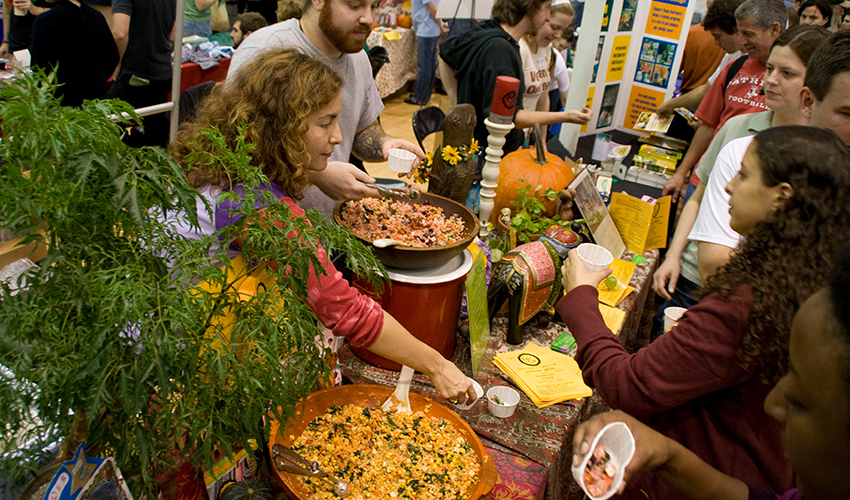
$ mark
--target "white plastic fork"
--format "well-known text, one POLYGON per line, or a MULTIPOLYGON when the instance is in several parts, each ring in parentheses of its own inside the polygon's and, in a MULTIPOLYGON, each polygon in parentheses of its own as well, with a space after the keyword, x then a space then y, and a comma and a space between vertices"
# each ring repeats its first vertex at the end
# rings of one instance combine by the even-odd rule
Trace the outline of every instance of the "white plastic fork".
POLYGON ((392 395, 383 403, 381 407, 383 411, 392 411, 394 408, 396 412, 404 413, 413 413, 409 401, 409 389, 414 373, 414 369, 404 365, 400 373, 398 383, 392 395))

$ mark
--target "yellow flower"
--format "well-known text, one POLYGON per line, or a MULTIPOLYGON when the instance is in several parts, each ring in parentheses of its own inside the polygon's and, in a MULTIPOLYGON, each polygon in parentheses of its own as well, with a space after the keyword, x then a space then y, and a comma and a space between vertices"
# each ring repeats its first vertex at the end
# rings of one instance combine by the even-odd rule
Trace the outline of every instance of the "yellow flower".
POLYGON ((478 152, 480 148, 479 147, 477 140, 473 138, 470 144, 469 149, 469 154, 473 154, 478 152))
POLYGON ((427 167, 429 167, 433 165, 434 152, 430 152, 426 153, 426 161, 425 163, 427 167))
POLYGON ((456 149, 451 146, 444 146, 442 153, 442 158, 451 165, 457 165, 462 159, 460 153, 456 149))

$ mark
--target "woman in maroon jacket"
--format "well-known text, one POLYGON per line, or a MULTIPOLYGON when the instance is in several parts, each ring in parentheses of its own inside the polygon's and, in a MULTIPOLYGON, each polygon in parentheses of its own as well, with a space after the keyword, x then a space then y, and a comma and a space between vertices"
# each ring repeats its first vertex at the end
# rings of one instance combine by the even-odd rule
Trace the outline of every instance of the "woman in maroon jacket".
MULTIPOLYGON (((780 425, 766 415, 761 404, 769 391, 788 368, 789 325, 795 312, 808 297, 824 285, 833 256, 843 242, 850 241, 850 206, 846 202, 850 193, 850 151, 832 132, 809 127, 775 127, 758 134, 744 156, 740 173, 729 183, 731 227, 748 238, 726 266, 708 281, 702 302, 688 310, 672 330, 636 353, 629 355, 605 326, 597 306, 597 285, 609 272, 589 273, 572 253, 562 268, 567 295, 555 306, 578 342, 577 359, 585 379, 611 407, 634 414, 650 427, 679 442, 722 472, 781 492, 793 487, 792 471, 784 458, 779 437, 780 425)), ((635 475, 625 490, 627 498, 676 498, 652 474, 635 475)))

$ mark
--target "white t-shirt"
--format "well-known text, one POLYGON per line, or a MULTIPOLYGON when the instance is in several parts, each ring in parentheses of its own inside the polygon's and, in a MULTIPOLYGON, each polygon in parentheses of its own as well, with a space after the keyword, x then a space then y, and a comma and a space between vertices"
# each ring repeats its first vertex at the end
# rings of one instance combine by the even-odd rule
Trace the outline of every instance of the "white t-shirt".
POLYGON ((558 51, 553 48, 552 49, 555 58, 552 73, 552 78, 549 89, 550 91, 556 89, 560 90, 562 92, 566 92, 569 90, 572 68, 567 68, 563 55, 558 51))
POLYGON ((721 149, 707 183, 697 218, 688 238, 697 242, 701 241, 725 246, 733 249, 738 247, 744 238, 730 227, 729 201, 730 197, 726 192, 725 188, 729 181, 736 176, 741 167, 741 162, 753 138, 749 136, 732 140, 721 149))
POLYGON ((720 73, 728 64, 744 55, 742 51, 738 51, 730 55, 727 53, 723 58, 713 74, 709 77, 708 82, 709 85, 712 85, 717 78, 720 74, 720 73))
POLYGON ((525 92, 523 96, 523 109, 533 111, 537 109, 538 102, 543 95, 548 93, 551 77, 549 70, 551 58, 553 57, 551 47, 538 47, 537 52, 532 52, 524 37, 519 40, 520 52, 523 65, 523 73, 525 84, 525 92))
MULTIPOLYGON (((227 75, 228 80, 244 65, 264 49, 291 46, 297 48, 307 55, 327 62, 342 78, 344 83, 341 94, 343 104, 338 121, 343 140, 335 149, 329 160, 348 162, 356 133, 376 121, 385 107, 374 82, 368 57, 364 50, 351 54, 345 54, 333 60, 315 46, 303 33, 296 19, 291 19, 262 28, 254 32, 242 42, 234 54, 227 75)), ((327 216, 331 215, 335 201, 323 194, 316 186, 310 186, 302 192, 304 198, 298 203, 303 209, 316 208, 327 216)))

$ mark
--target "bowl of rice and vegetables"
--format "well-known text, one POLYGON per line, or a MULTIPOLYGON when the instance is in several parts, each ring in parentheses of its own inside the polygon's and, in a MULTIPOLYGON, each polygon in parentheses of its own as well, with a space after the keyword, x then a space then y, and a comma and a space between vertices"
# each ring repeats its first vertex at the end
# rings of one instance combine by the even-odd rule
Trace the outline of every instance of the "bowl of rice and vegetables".
MULTIPOLYGON (((410 393, 411 413, 384 412, 380 408, 384 400, 392 394, 394 388, 375 385, 344 385, 312 393, 305 401, 295 418, 283 426, 273 422, 270 447, 277 443, 288 447, 306 459, 317 461, 324 471, 348 483, 350 500, 382 499, 475 500, 487 494, 499 478, 494 463, 469 425, 450 409, 419 394, 410 393)), ((337 498, 329 482, 277 471, 288 493, 294 498, 306 500, 320 500, 337 498)))
POLYGON ((477 234, 480 226, 477 217, 465 206, 447 198, 423 192, 415 201, 400 195, 392 195, 381 198, 368 198, 338 202, 334 209, 334 220, 370 247, 374 240, 387 238, 397 240, 409 245, 383 248, 371 247, 377 257, 385 266, 404 269, 419 269, 441 265, 460 253, 470 244, 477 234))

